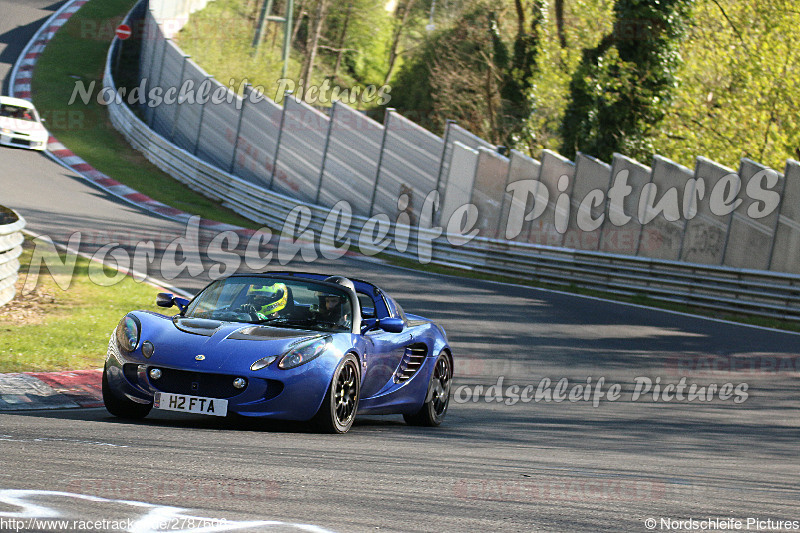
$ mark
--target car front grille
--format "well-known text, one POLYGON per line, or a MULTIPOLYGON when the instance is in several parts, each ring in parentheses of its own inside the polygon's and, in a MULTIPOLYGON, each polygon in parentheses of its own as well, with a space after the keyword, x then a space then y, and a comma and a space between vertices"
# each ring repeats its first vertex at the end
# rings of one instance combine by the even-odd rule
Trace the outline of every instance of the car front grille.
POLYGON ((162 377, 157 380, 150 379, 150 384, 161 391, 169 393, 217 398, 229 398, 242 393, 246 389, 236 389, 233 385, 233 381, 237 376, 194 372, 162 368, 162 377))
MULTIPOLYGON (((171 369, 153 365, 146 368, 146 375, 149 376, 150 369, 155 368, 161 369, 162 374, 158 381, 148 377, 146 382, 153 388, 162 392, 185 395, 225 399, 241 394, 246 391, 250 383, 243 389, 236 389, 233 385, 233 380, 240 376, 225 374, 203 373, 171 369)), ((277 396, 283 391, 284 385, 281 381, 267 379, 267 388, 264 399, 271 399, 277 396)), ((123 373, 130 383, 140 383, 138 365, 129 363, 123 366, 123 373)))

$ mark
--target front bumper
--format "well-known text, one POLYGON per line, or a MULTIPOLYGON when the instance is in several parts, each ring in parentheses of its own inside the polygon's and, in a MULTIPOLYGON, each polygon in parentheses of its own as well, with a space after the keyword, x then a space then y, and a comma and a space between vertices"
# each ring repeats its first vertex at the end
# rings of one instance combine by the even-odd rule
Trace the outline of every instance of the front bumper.
POLYGON ((323 356, 300 367, 288 371, 275 368, 269 368, 256 372, 248 370, 237 373, 225 371, 203 372, 178 368, 148 361, 134 353, 123 355, 112 338, 109 347, 105 369, 110 389, 117 395, 139 403, 152 404, 155 392, 163 392, 228 400, 228 411, 244 416, 303 421, 309 420, 317 413, 330 384, 332 373, 329 369, 333 361, 325 361, 329 356, 323 356), (162 377, 156 381, 149 377, 150 368, 159 368, 162 372, 162 377), (235 389, 232 384, 239 377, 245 378, 247 382, 245 389, 235 389))
POLYGON ((45 150, 47 146, 47 141, 45 140, 35 139, 31 137, 22 135, 17 135, 13 134, 0 134, 0 144, 7 146, 37 150, 45 150))

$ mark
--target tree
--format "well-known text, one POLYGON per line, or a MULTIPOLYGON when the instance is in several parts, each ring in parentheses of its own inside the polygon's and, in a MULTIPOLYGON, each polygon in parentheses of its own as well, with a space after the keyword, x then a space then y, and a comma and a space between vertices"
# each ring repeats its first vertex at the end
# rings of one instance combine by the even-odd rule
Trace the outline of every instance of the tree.
POLYGON ((681 36, 691 0, 616 0, 614 7, 615 23, 613 31, 596 46, 584 49, 581 62, 572 77, 569 94, 569 103, 562 122, 562 153, 571 158, 579 150, 609 161, 614 152, 622 152, 633 157, 648 159, 653 153, 652 139, 668 109, 676 82, 675 72, 679 64, 677 45, 681 36))
POLYGON ((542 0, 531 0, 530 5, 530 18, 527 17, 521 0, 515 0, 517 19, 517 32, 514 42, 514 52, 509 64, 506 59, 507 55, 495 23, 491 24, 496 60, 504 72, 500 95, 502 99, 502 140, 507 146, 518 147, 530 145, 534 136, 528 127, 528 123, 535 106, 535 97, 534 93, 535 79, 538 72, 538 56, 546 15, 546 2, 542 0))
POLYGON ((329 0, 317 0, 317 4, 316 9, 310 30, 308 44, 306 48, 306 53, 300 77, 306 84, 310 84, 323 27, 327 14, 329 4, 329 0))
POLYGON ((412 10, 416 0, 406 0, 398 6, 395 13, 395 24, 389 54, 388 64, 383 84, 388 85, 392 77, 399 53, 399 49, 400 41, 404 31, 408 24, 412 10))
POLYGON ((800 159, 800 123, 797 112, 800 102, 800 15, 795 2, 776 0, 761 2, 740 2, 733 0, 706 0, 697 3, 681 52, 686 59, 678 73, 682 81, 677 90, 672 108, 655 140, 659 152, 687 165, 692 165, 696 155, 702 155, 736 168, 741 157, 748 157, 781 171, 787 158, 800 159))

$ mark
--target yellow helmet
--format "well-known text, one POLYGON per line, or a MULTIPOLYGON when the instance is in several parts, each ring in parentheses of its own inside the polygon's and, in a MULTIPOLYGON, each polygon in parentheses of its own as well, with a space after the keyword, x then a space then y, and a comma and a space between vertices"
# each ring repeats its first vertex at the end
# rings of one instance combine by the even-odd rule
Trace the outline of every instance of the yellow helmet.
POLYGON ((258 287, 252 285, 248 290, 248 298, 252 300, 254 305, 260 314, 269 315, 279 311, 286 307, 288 300, 288 289, 284 283, 275 283, 271 285, 258 287))

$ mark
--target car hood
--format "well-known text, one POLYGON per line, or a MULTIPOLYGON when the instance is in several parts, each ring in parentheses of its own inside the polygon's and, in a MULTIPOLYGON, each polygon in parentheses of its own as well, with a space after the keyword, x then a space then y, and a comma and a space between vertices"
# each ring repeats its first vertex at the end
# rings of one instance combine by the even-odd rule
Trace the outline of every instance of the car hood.
POLYGON ((317 331, 294 329, 210 320, 178 317, 172 318, 144 313, 138 315, 142 323, 141 342, 149 340, 155 347, 154 353, 150 360, 151 364, 160 364, 200 371, 236 370, 242 371, 248 368, 258 359, 274 355, 278 356, 287 352, 294 344, 325 335, 317 331))
POLYGON ((47 136, 47 131, 41 123, 33 121, 29 121, 7 117, 0 117, 0 128, 5 128, 34 137, 38 137, 47 136))

